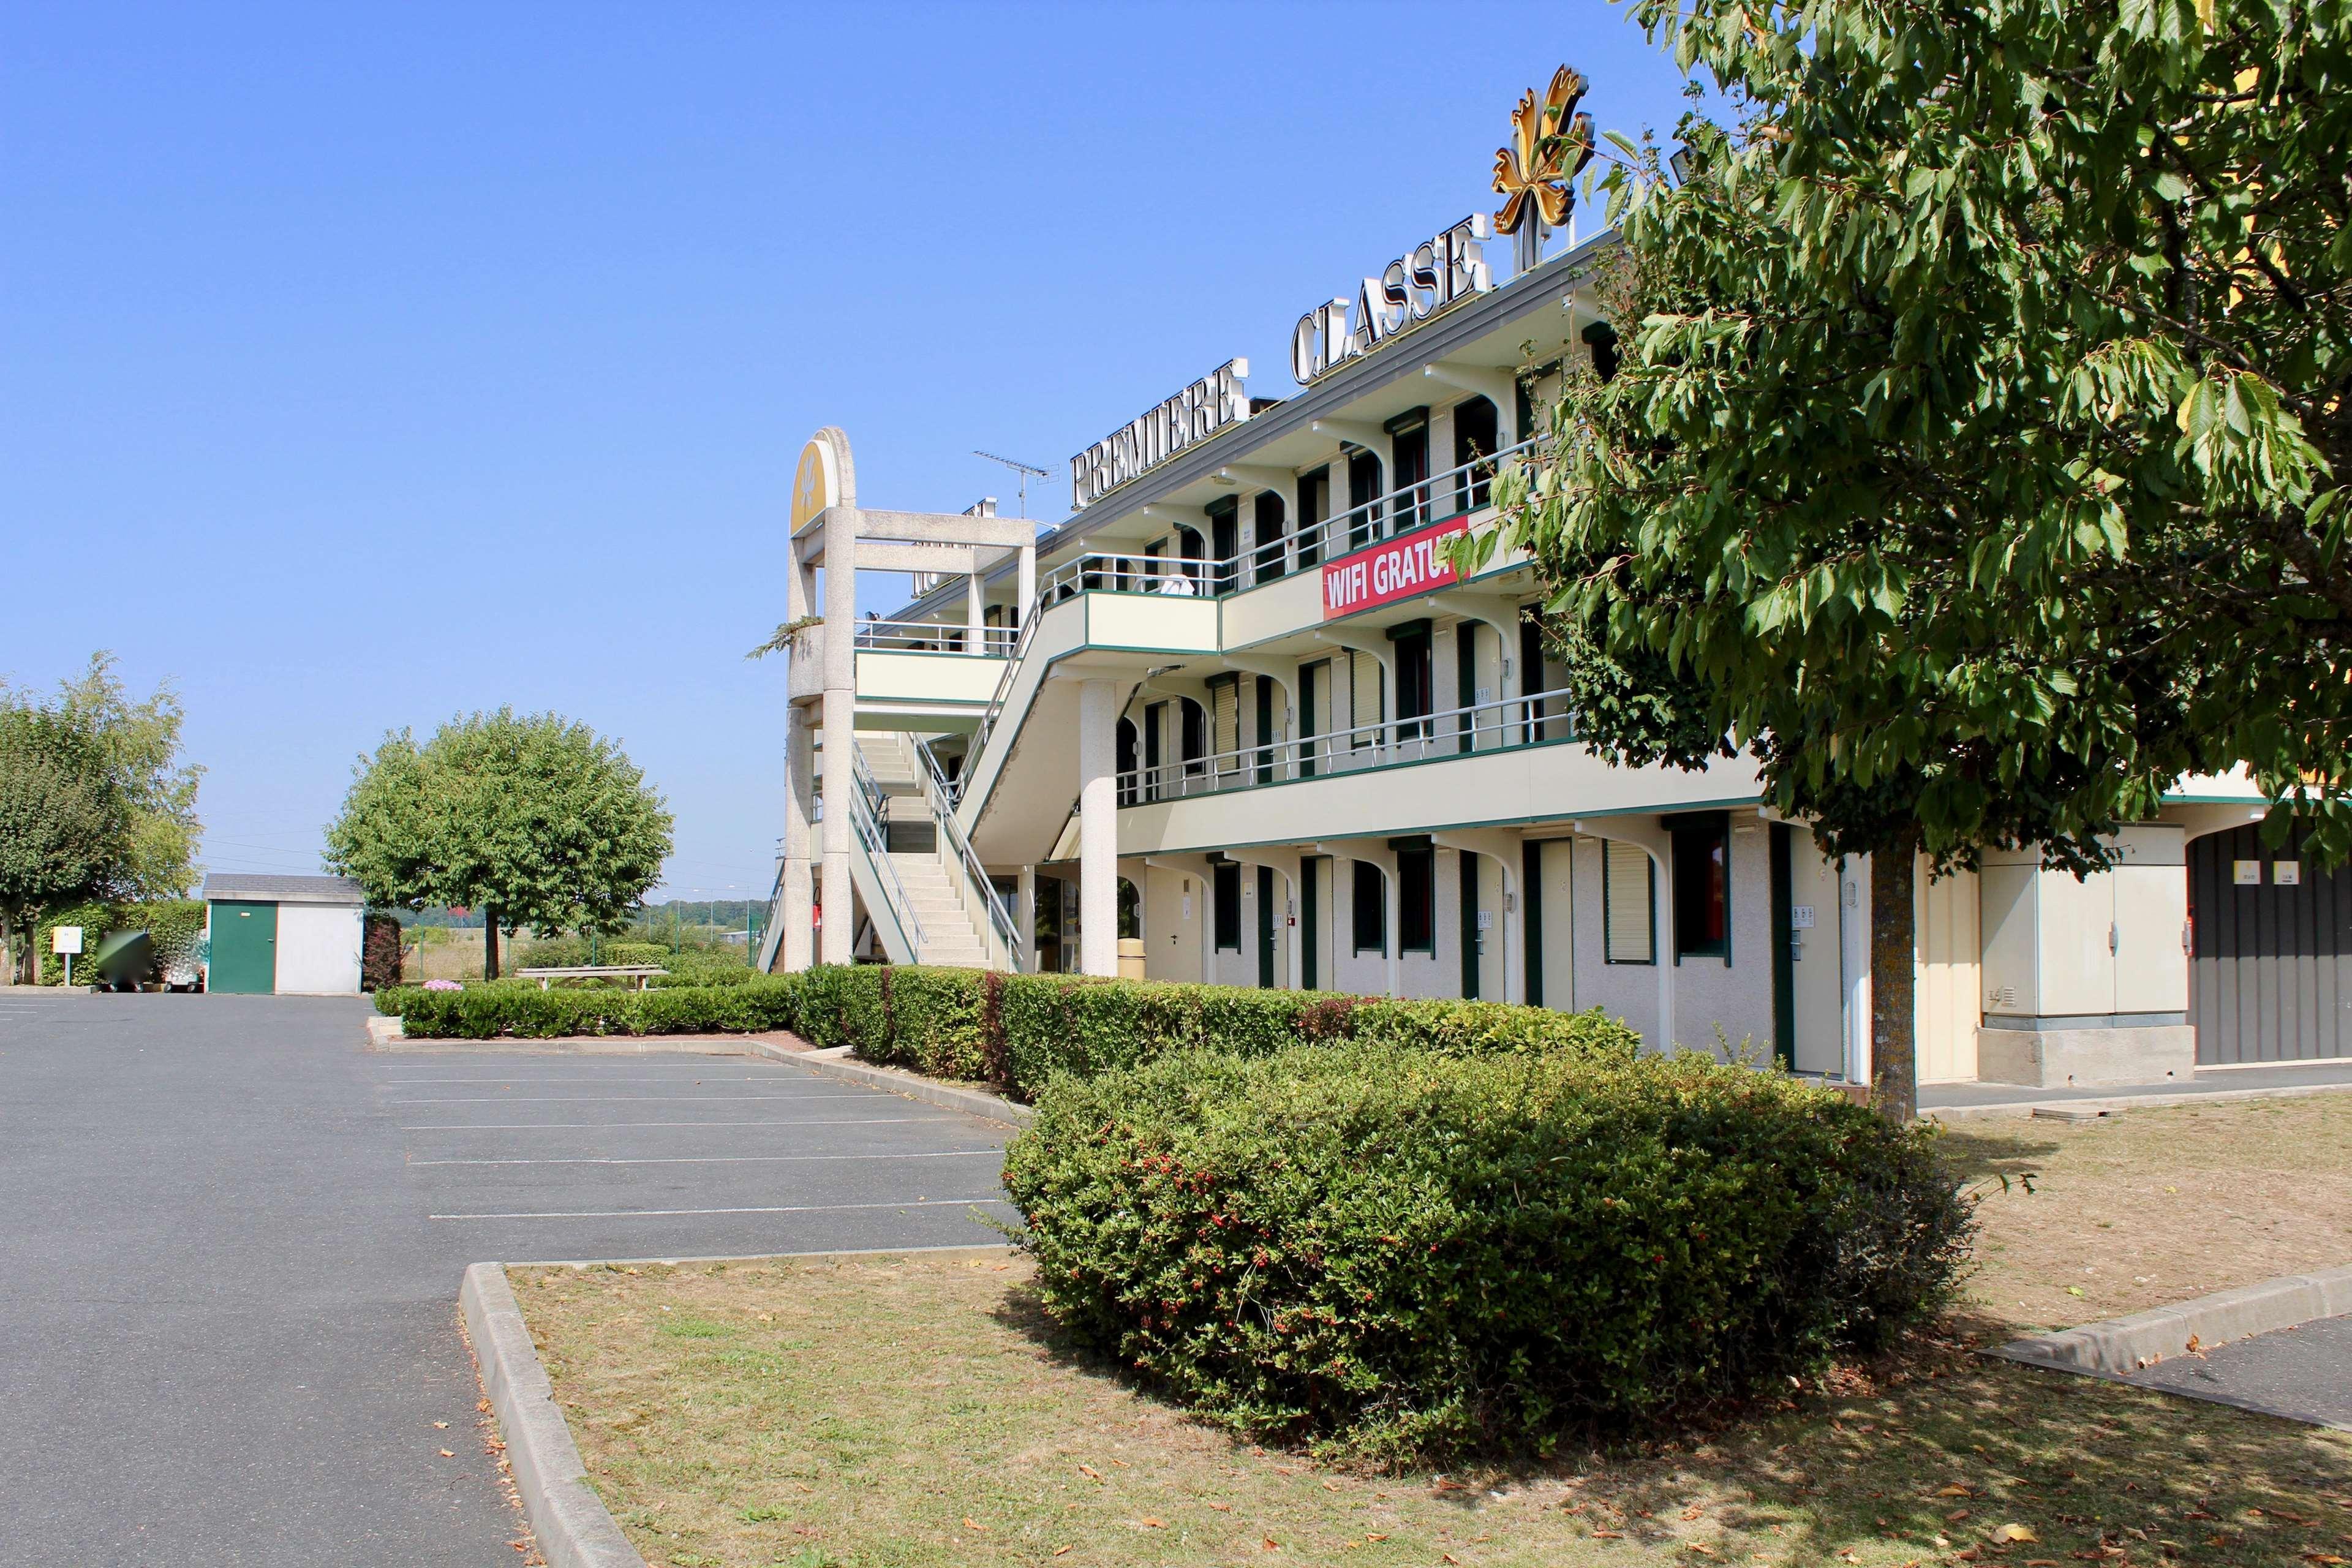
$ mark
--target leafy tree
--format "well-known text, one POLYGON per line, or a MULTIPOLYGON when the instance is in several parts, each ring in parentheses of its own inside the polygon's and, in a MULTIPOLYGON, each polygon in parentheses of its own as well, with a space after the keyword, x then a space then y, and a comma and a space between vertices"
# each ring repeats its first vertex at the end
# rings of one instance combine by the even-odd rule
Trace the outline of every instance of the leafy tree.
POLYGON ((14 952, 37 911, 89 900, 184 899, 194 879, 194 856, 200 827, 194 808, 202 769, 178 761, 184 710, 168 685, 139 702, 125 694, 111 655, 100 651, 80 676, 60 682, 56 698, 46 704, 0 682, 0 941, 14 952))
POLYGON ((616 931, 657 878, 671 847, 672 816, 615 742, 552 714, 520 715, 503 709, 451 721, 421 747, 406 731, 390 734, 373 755, 362 759, 341 816, 327 832, 329 867, 361 882, 373 900, 385 907, 474 906, 485 911, 485 976, 499 974, 499 932, 529 927, 544 937, 566 929, 616 931))
POLYGON ((129 806, 105 768, 102 753, 83 728, 52 710, 23 706, 0 706, 0 942, 7 947, 12 970, 26 977, 32 952, 26 942, 38 912, 111 892, 130 829, 129 806))
POLYGON ((1654 150, 1621 138, 1601 180, 1624 245, 1594 291, 1614 327, 1614 376, 1572 375, 1541 460, 1503 477, 1507 542, 1530 547, 1551 585, 1556 636, 1584 649, 1601 694, 1637 685, 1656 701, 1595 703, 1591 728, 1625 760, 1687 764, 1748 746, 1780 810, 1810 817, 1826 851, 1874 853, 1876 1088, 1893 1114, 1913 1109, 1912 864, 1921 849, 1937 870, 1973 864, 1980 847, 2030 844, 2078 874, 2108 862, 2105 834, 2152 813, 2176 779, 2246 766, 2275 804, 2266 831, 2327 862, 2352 851, 2346 750, 2352 588, 2341 478, 2352 451, 2351 11, 2288 0, 1634 0, 1635 19, 1730 93, 1736 124, 1686 116, 1682 182, 1661 179, 1654 150))
POLYGON ((126 799, 131 815, 128 837, 113 896, 145 900, 186 899, 194 880, 194 858, 201 828, 194 808, 204 768, 179 762, 184 708, 168 684, 142 701, 129 700, 115 671, 115 657, 103 651, 94 654, 82 676, 60 683, 58 707, 68 720, 82 725, 97 742, 108 772, 126 799))

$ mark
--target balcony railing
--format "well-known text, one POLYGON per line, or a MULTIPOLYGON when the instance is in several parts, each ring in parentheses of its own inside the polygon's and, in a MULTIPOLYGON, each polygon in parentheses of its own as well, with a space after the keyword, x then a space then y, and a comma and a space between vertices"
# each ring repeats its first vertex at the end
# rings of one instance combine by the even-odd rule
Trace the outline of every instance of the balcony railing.
POLYGON ((903 621, 872 617, 856 623, 855 645, 857 648, 908 651, 971 653, 992 657, 1006 657, 1012 652, 1018 636, 1014 628, 982 626, 976 631, 961 623, 903 621))
POLYGON ((1420 761, 1464 756, 1577 739, 1576 725, 1565 690, 1507 698, 1407 718, 1396 718, 1315 735, 1299 735, 1124 772, 1118 775, 1118 797, 1122 806, 1192 797, 1270 784, 1334 775, 1420 761))
POLYGON ((1493 481, 1502 463, 1534 447, 1532 438, 1399 488, 1304 528, 1287 526, 1283 533, 1239 547, 1234 554, 1220 558, 1170 557, 1097 550, 1053 565, 1040 580, 1041 603, 1050 603, 1087 591, 1194 595, 1220 597, 1266 584, 1398 535, 1486 510, 1491 503, 1493 481))

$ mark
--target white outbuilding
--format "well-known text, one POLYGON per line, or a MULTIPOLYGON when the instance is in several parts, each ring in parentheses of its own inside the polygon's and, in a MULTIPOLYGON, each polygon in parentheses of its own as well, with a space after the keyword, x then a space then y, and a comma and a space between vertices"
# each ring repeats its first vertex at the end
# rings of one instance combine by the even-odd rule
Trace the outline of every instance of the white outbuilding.
POLYGON ((205 879, 205 897, 207 906, 207 991, 234 994, 355 994, 361 991, 365 897, 358 882, 336 877, 295 875, 215 875, 205 879))

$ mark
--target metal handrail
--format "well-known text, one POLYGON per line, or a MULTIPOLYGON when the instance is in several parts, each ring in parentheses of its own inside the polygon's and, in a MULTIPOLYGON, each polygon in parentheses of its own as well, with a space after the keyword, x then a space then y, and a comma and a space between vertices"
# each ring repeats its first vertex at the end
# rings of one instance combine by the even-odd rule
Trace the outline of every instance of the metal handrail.
POLYGON ((863 790, 853 790, 853 826, 883 882, 895 916, 919 946, 927 940, 920 922, 888 854, 887 832, 877 818, 863 790))
POLYGON ((1018 636, 1013 628, 984 626, 978 628, 979 647, 971 647, 969 637, 972 630, 966 623, 886 620, 876 617, 856 623, 855 645, 861 648, 908 651, 948 651, 997 656, 1011 649, 1018 636))
POLYGON ((868 810, 879 819, 887 821, 887 795, 874 775, 862 752, 853 741, 850 747, 854 784, 868 804, 868 810))
MULTIPOLYGON (((975 731, 973 741, 967 752, 970 761, 976 763, 983 753, 987 742, 1009 696, 1011 686, 1044 617, 1041 605, 1033 605, 1003 668, 991 699, 975 731)), ((961 780, 957 780, 951 799, 960 803, 961 780)))
POLYGON ((1015 973, 1021 971, 1024 955, 1016 924, 954 816, 951 785, 927 742, 916 740, 913 747, 922 761, 927 803, 940 829, 956 853, 964 874, 979 889, 990 922, 1003 942, 1015 973))
POLYGON ((1118 797, 1122 806, 1204 795, 1259 784, 1343 773, 1441 756, 1460 756, 1577 739, 1573 712, 1544 712, 1545 703, 1566 700, 1570 694, 1563 689, 1506 698, 1408 718, 1395 718, 1318 734, 1295 736, 1120 773, 1117 780, 1118 797))

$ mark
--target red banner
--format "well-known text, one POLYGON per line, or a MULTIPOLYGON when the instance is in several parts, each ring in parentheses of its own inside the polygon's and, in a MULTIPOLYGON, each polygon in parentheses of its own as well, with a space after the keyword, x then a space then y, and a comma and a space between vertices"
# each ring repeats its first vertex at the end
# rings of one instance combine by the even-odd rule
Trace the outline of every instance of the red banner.
POLYGON ((1444 541, 1467 530, 1467 517, 1454 519, 1356 551, 1322 565, 1323 618, 1328 620, 1448 586, 1456 582, 1456 573, 1437 549, 1444 541))

